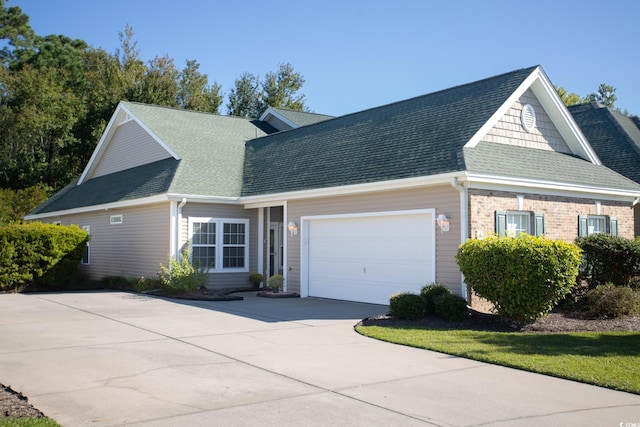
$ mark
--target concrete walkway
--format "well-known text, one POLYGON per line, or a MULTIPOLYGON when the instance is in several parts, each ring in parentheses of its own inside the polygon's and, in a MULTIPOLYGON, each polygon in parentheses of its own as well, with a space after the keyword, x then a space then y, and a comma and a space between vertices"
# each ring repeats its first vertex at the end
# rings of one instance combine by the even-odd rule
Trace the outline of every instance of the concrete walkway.
POLYGON ((125 293, 0 294, 0 382, 28 395, 31 403, 64 426, 297 426, 383 426, 408 425, 467 426, 618 426, 625 422, 640 425, 640 396, 615 391, 382 342, 363 337, 353 331, 353 325, 361 318, 386 312, 384 306, 309 299, 271 300, 244 294, 245 301, 223 302, 180 302, 125 293))

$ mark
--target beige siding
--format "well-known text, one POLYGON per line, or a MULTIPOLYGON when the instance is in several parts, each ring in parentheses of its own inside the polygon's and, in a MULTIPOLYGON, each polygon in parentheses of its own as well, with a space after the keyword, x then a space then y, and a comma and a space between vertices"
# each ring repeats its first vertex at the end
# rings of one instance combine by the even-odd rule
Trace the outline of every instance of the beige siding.
POLYGON ((180 226, 180 246, 186 245, 190 237, 188 234, 188 227, 189 217, 210 218, 226 218, 249 219, 249 272, 233 273, 210 273, 207 286, 213 288, 222 288, 250 286, 248 279, 249 273, 258 271, 258 209, 252 209, 249 210, 237 205, 217 205, 198 203, 187 203, 182 210, 182 220, 180 226))
POLYGON ((529 88, 523 95, 509 110, 504 116, 487 134, 483 139, 486 141, 555 151, 565 153, 571 153, 571 151, 565 142, 538 100, 529 88), (521 121, 521 112, 525 104, 529 104, 534 107, 536 114, 536 124, 535 129, 531 132, 526 132, 522 126, 521 121))
POLYGON ((90 265, 81 265, 81 269, 89 274, 90 278, 98 280, 106 276, 143 277, 151 277, 156 278, 160 263, 165 262, 170 251, 169 242, 170 206, 168 202, 140 207, 136 207, 65 216, 58 218, 52 218, 50 222, 59 221, 64 225, 73 224, 90 227, 90 265), (110 215, 123 215, 123 223, 110 225, 110 215))
MULTIPOLYGON (((401 190, 345 196, 318 198, 300 201, 289 201, 288 206, 288 220, 301 224, 300 219, 304 216, 394 211, 425 209, 436 209, 436 214, 445 213, 450 220, 451 226, 450 231, 442 234, 437 229, 436 234, 436 281, 447 285, 456 293, 461 294, 461 275, 454 258, 460 243, 460 193, 449 185, 408 190, 401 190)), ((285 232, 287 243, 288 270, 287 287, 289 291, 300 292, 301 275, 301 234, 293 236, 285 232)))
POLYGON ((267 122, 275 128, 279 130, 279 131, 283 131, 292 129, 292 127, 283 121, 278 118, 274 116, 271 116, 267 122))
POLYGON ((131 120, 119 126, 105 151, 99 161, 91 177, 92 178, 139 166, 150 163, 170 157, 169 153, 157 142, 136 122, 131 120))

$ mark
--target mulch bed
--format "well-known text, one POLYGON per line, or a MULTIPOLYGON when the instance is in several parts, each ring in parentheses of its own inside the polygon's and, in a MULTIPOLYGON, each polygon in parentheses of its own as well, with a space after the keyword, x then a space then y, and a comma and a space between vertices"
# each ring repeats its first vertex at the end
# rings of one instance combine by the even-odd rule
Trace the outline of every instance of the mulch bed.
POLYGON ((418 327, 433 329, 459 329, 502 332, 531 332, 550 333, 586 331, 600 332, 613 331, 640 331, 640 316, 627 316, 616 318, 590 318, 581 313, 567 310, 557 309, 537 321, 532 323, 520 323, 508 321, 497 315, 470 310, 467 319, 458 322, 446 320, 431 316, 416 320, 402 320, 386 315, 368 318, 361 321, 358 325, 369 326, 395 326, 418 327))
POLYGON ((5 386, 0 383, 0 420, 10 418, 39 418, 44 417, 44 414, 28 403, 28 398, 19 393, 12 390, 10 386, 5 386))

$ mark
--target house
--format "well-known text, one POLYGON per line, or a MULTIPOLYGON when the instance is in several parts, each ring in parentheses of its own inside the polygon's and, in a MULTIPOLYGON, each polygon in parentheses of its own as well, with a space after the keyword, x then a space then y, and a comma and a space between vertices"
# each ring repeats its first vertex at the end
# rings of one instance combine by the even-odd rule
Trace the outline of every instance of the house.
POLYGON ((459 245, 467 239, 489 235, 526 232, 571 241, 581 234, 606 232, 633 237, 633 207, 640 196, 640 185, 603 166, 541 67, 535 66, 336 118, 271 108, 257 121, 126 102, 120 102, 81 177, 27 215, 26 219, 79 225, 90 231, 91 242, 82 266, 94 279, 109 275, 155 276, 160 264, 190 245, 194 261, 209 268, 209 287, 247 286, 249 272, 283 273, 287 290, 310 296, 386 304, 390 295, 403 291, 418 292, 423 285, 438 281, 471 300, 454 258, 459 245))
MULTIPOLYGON (((636 117, 629 117, 601 104, 595 102, 586 104, 572 106, 568 109, 600 159, 602 164, 634 181, 640 184, 640 119, 636 117)), ((635 236, 640 236, 640 204, 635 204, 635 236)))

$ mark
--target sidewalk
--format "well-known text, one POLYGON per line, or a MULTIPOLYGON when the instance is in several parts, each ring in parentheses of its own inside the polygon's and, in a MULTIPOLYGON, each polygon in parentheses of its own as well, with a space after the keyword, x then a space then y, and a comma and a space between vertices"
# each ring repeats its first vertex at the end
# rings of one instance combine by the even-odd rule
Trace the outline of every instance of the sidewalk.
POLYGON ((32 404, 65 427, 82 426, 118 426, 303 425, 380 426, 385 425, 492 426, 618 426, 622 423, 640 423, 640 396, 634 395, 369 339, 353 332, 353 325, 362 318, 386 312, 388 307, 317 299, 263 299, 244 293, 245 301, 215 302, 173 301, 125 293, 0 294, 0 382, 24 393, 32 404))

